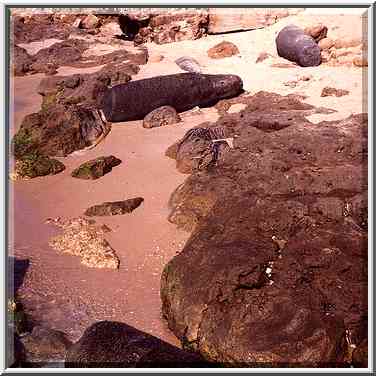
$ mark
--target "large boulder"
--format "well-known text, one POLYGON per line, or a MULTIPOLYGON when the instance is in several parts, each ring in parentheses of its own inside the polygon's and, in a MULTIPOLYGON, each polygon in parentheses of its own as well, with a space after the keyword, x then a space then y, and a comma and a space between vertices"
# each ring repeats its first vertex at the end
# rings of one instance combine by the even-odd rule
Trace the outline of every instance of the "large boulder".
POLYGON ((43 110, 26 116, 23 120, 20 128, 13 138, 12 143, 12 149, 14 156, 18 159, 23 158, 29 155, 36 153, 48 156, 66 156, 74 151, 82 149, 93 145, 102 137, 109 132, 109 125, 103 122, 97 111, 74 105, 52 104, 54 105, 48 106, 48 110, 43 110))
MULTIPOLYGON (((366 114, 353 115, 343 120, 312 124, 304 117, 316 111, 323 112, 293 97, 261 92, 251 96, 236 99, 248 106, 238 113, 226 113, 211 127, 227 129, 225 137, 233 137, 233 147, 217 157, 217 163, 208 168, 192 169, 192 174, 170 199, 171 214, 169 220, 193 232, 184 249, 167 264, 163 272, 161 283, 162 310, 170 328, 185 346, 197 350, 207 359, 236 366, 337 366, 343 364, 345 356, 343 346, 345 333, 350 332, 352 336, 364 325, 367 315, 367 120, 366 114)), ((192 152, 202 153, 202 145, 194 139, 202 135, 209 148, 210 140, 201 132, 185 140, 192 152)))
POLYGON ((181 350, 151 335, 141 331, 124 323, 107 321, 102 321, 94 324, 86 329, 80 340, 73 345, 69 350, 66 357, 65 368, 105 368, 154 367, 208 367, 211 365, 204 361, 199 355, 181 350))

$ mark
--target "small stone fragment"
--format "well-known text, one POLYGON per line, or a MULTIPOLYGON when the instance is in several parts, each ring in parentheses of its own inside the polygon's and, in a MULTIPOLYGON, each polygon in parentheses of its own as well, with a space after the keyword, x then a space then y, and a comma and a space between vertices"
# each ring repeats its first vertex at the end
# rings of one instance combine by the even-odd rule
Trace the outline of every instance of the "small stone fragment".
POLYGON ((269 53, 265 52, 261 52, 256 60, 256 63, 259 63, 269 58, 270 57, 272 56, 269 53))
POLYGON ((354 56, 353 63, 354 65, 360 67, 368 67, 368 59, 366 57, 356 56, 355 58, 354 56))
POLYGON ((208 56, 213 59, 219 59, 227 57, 231 57, 231 56, 239 54, 239 50, 237 46, 236 45, 232 43, 227 41, 223 41, 208 50, 208 56))
POLYGON ((122 215, 127 213, 131 213, 134 210, 139 206, 140 206, 144 199, 140 197, 135 198, 122 201, 110 202, 105 202, 101 204, 90 207, 83 213, 87 216, 101 216, 122 215))
POLYGON ((350 94, 348 90, 338 89, 330 87, 324 87, 323 91, 322 89, 321 97, 334 96, 339 97, 350 94))

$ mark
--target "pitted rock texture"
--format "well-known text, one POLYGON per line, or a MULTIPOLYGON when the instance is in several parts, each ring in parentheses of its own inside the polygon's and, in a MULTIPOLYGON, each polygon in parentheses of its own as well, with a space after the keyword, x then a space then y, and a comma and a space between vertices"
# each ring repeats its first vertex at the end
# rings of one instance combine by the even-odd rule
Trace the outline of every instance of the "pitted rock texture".
MULTIPOLYGON (((349 330, 354 344, 359 344, 367 334, 363 329, 367 316, 367 114, 354 115, 340 121, 323 121, 317 124, 310 123, 304 116, 315 111, 322 111, 302 102, 296 97, 261 92, 251 96, 237 99, 248 106, 239 113, 223 115, 213 126, 228 127, 227 133, 234 136, 234 147, 210 169, 195 171, 173 195, 170 201, 171 212, 169 220, 181 227, 193 232, 184 249, 165 266, 161 282, 162 310, 170 328, 184 345, 200 352, 207 359, 233 366, 257 367, 261 366, 282 367, 300 366, 319 367, 336 367, 345 364, 344 330, 349 330)), ((190 147, 199 153, 201 146, 192 143, 190 147)))
POLYGON ((133 367, 137 368, 150 367, 209 367, 213 366, 197 354, 181 350, 147 333, 141 331, 124 323, 109 321, 100 321, 87 328, 80 339, 69 350, 66 357, 65 368, 112 368, 126 368, 133 367))

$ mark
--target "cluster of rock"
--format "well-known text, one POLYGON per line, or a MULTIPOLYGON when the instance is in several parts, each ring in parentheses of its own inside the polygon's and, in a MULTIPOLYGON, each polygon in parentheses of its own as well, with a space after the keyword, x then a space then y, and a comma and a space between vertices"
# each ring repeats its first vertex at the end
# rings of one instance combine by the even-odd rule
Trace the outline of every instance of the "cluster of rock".
POLYGON ((332 66, 352 66, 363 67, 368 66, 367 50, 367 46, 361 38, 341 38, 333 39, 327 36, 328 28, 322 24, 318 24, 305 28, 305 33, 315 39, 321 51, 322 62, 327 65, 332 66))
POLYGON ((169 220, 192 233, 182 252, 173 258, 164 268, 161 284, 162 309, 170 328, 186 348, 194 349, 209 360, 233 366, 305 366, 309 367, 363 365, 367 363, 365 346, 367 333, 367 114, 359 114, 340 121, 324 121, 318 124, 311 123, 304 117, 314 111, 322 111, 302 102, 298 97, 260 92, 252 96, 222 101, 222 116, 216 123, 200 125, 200 128, 226 128, 226 138, 233 138, 234 148, 218 154, 216 163, 200 170, 192 162, 192 156, 204 155, 212 144, 203 131, 191 133, 192 137, 183 138, 169 155, 177 159, 177 168, 191 174, 172 196, 170 202, 171 212, 169 220), (246 108, 238 113, 226 112, 236 101, 247 104, 246 108))

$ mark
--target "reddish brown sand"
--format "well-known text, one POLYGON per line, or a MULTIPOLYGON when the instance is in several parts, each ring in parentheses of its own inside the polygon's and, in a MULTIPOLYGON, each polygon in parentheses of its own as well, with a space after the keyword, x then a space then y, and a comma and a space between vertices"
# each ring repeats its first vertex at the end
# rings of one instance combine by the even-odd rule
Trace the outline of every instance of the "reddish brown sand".
MULTIPOLYGON (((11 232, 10 253, 31 261, 24 283, 19 292, 33 316, 47 326, 65 331, 73 341, 78 339, 86 327, 95 321, 108 319, 121 321, 178 345, 178 341, 170 332, 160 314, 159 284, 161 272, 166 262, 182 249, 189 235, 167 221, 168 211, 167 204, 171 193, 186 177, 175 170, 174 161, 164 156, 165 150, 193 126, 208 120, 217 120, 217 111, 213 108, 203 110, 200 115, 185 114, 181 124, 152 129, 143 129, 140 122, 114 124, 111 132, 97 148, 61 159, 67 168, 61 174, 25 181, 10 182, 11 232), (106 237, 119 256, 121 264, 119 270, 90 269, 80 264, 80 258, 56 252, 48 246, 49 238, 61 230, 43 222, 50 217, 74 218, 81 215, 91 205, 130 198, 142 196, 145 202, 130 215, 97 218, 97 223, 106 223, 113 231, 106 237), (110 173, 95 181, 75 179, 70 176, 71 171, 83 162, 96 157, 112 154, 124 162, 110 173)), ((196 41, 187 41, 160 46, 148 45, 151 53, 165 55, 164 61, 147 63, 135 78, 182 72, 173 62, 177 57, 187 55, 197 59, 204 67, 205 73, 233 73, 240 74, 249 93, 266 90, 282 94, 302 93, 308 96, 306 102, 338 110, 333 115, 312 115, 311 121, 329 120, 344 118, 350 114, 365 111, 364 102, 366 91, 362 69, 342 67, 327 67, 279 69, 271 67, 269 61, 255 64, 258 55, 264 51, 274 54, 274 33, 288 22, 294 22, 294 16, 266 29, 204 38, 196 41), (223 39, 233 42, 239 47, 241 55, 213 62, 206 55, 206 50, 223 39), (320 98, 322 88, 329 85, 341 89, 349 89, 350 95, 343 97, 320 98), (286 87, 284 83, 303 74, 313 75, 310 81, 301 83, 295 88, 286 87)), ((11 112, 12 135, 25 115, 40 110, 41 97, 35 91, 43 74, 13 79, 14 105, 11 112)), ((337 33, 349 33, 348 25, 356 23, 358 30, 361 25, 360 16, 326 16, 322 19, 302 14, 295 18, 302 26, 322 20, 337 33)), ((69 74, 78 71, 61 67, 59 74, 69 74)))

